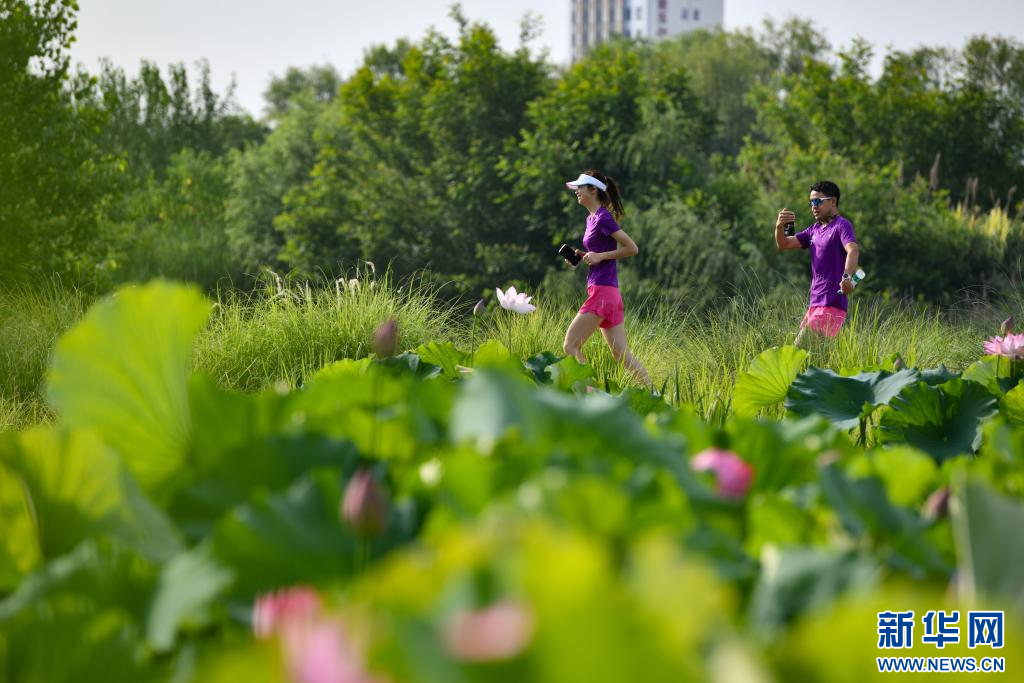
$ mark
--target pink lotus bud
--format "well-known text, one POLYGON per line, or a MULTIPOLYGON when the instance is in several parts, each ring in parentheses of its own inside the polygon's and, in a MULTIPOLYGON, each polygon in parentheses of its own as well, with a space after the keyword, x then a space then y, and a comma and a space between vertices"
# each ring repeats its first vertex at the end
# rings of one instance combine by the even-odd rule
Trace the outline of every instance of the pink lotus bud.
POLYGON ((482 314, 486 308, 486 304, 484 299, 480 299, 473 309, 472 314, 473 316, 477 316, 482 314))
POLYGON ((444 640, 447 651, 454 657, 462 661, 475 662, 495 661, 511 659, 524 651, 533 636, 534 626, 533 619, 527 608, 518 602, 503 600, 482 609, 456 612, 447 622, 444 629, 444 640))
POLYGON ((374 332, 372 348, 379 358, 388 358, 395 355, 398 345, 398 339, 399 333, 398 326, 398 322, 392 318, 380 324, 374 332))
POLYGON ((1004 337, 1014 332, 1014 318, 1011 316, 1002 322, 1000 329, 1000 335, 1004 337))
POLYGON ((905 363, 902 357, 897 357, 894 363, 894 370, 898 372, 905 367, 905 363))
POLYGON ((927 499, 923 505, 922 514, 927 520, 934 521, 948 516, 948 510, 950 494, 949 488, 944 486, 933 492, 927 499))
POLYGON ((335 620, 319 619, 287 630, 283 634, 284 655, 290 678, 295 683, 384 683, 383 679, 372 676, 365 670, 361 653, 348 637, 341 623, 335 620))
POLYGON ((696 455, 691 459, 690 464, 695 471, 710 471, 714 473, 716 481, 716 489, 722 496, 737 498, 744 497, 749 490, 753 479, 753 468, 733 452, 714 448, 709 448, 696 455))
POLYGON ((252 619, 255 637, 263 639, 272 637, 291 624, 306 622, 318 616, 321 608, 319 596, 311 587, 298 586, 259 596, 254 603, 252 619))
POLYGON ((342 519, 359 537, 373 537, 379 535, 386 527, 388 516, 387 503, 375 479, 368 470, 359 470, 348 483, 342 503, 342 519))

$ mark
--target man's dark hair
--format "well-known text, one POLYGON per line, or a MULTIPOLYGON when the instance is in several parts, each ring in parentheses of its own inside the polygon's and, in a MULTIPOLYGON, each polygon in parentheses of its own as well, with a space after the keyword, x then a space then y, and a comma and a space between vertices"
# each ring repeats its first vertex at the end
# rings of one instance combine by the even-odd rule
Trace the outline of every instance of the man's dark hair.
POLYGON ((825 180, 827 181, 820 181, 811 186, 809 191, 822 193, 829 197, 834 197, 835 199, 836 207, 838 208, 840 197, 840 189, 834 182, 825 180))

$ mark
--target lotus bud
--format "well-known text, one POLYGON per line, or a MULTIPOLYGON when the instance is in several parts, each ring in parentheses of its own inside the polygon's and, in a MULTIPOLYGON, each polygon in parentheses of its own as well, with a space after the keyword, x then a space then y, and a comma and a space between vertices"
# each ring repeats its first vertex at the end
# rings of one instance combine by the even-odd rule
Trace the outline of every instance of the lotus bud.
POLYGON ((900 371, 905 367, 905 363, 901 356, 898 356, 894 362, 893 366, 895 371, 900 371))
POLYGON ((723 496, 734 498, 744 497, 749 490, 753 479, 753 468, 735 453, 715 448, 709 448, 694 456, 691 462, 691 467, 696 471, 710 471, 715 474, 716 484, 716 490, 723 496))
POLYGON ((1010 316, 1002 322, 1000 328, 1000 332, 1001 336, 1006 336, 1013 333, 1014 329, 1014 318, 1010 316))
POLYGON ((378 358, 388 358, 395 355, 398 344, 398 322, 394 319, 389 319, 378 326, 374 333, 372 347, 378 358))
POLYGON ((486 304, 484 299, 480 299, 473 309, 472 314, 474 316, 478 316, 482 314, 486 308, 486 304))
POLYGON ((342 503, 341 513, 343 521, 360 537, 368 538, 379 535, 386 527, 388 515, 387 503, 375 479, 367 469, 358 470, 347 485, 342 503))
POLYGON ((948 514, 950 491, 948 487, 944 486, 933 492, 927 499, 924 504, 922 511, 922 515, 928 520, 933 521, 946 517, 948 514))

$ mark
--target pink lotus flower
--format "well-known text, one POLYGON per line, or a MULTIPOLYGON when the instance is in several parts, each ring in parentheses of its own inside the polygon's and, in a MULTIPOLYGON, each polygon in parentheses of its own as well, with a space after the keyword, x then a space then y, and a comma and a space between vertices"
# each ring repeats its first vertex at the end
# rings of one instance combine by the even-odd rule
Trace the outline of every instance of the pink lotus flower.
POLYGON ((500 288, 496 288, 497 296, 501 307, 521 314, 528 314, 535 311, 536 307, 528 302, 533 298, 523 293, 517 292, 514 286, 510 286, 507 291, 503 292, 500 288))
POLYGON ((322 619, 292 626, 284 631, 282 640, 286 664, 290 679, 296 683, 384 683, 383 679, 371 675, 365 671, 361 654, 348 637, 341 623, 336 620, 322 619))
POLYGON ((262 595, 255 600, 253 611, 253 629, 256 637, 263 639, 276 635, 289 624, 309 622, 320 614, 321 604, 318 594, 311 588, 303 586, 298 586, 262 595))
POLYGON ((752 481, 754 472, 752 467, 732 452, 714 448, 709 448, 695 455, 690 462, 692 469, 699 472, 710 471, 715 474, 716 482, 716 490, 723 496, 735 498, 741 498, 749 491, 752 481))
POLYGON ((1003 356, 1014 359, 1024 359, 1024 333, 1016 334, 1011 333, 1004 336, 994 336, 984 344, 984 350, 987 354, 1003 356))
POLYGON ((459 660, 473 662, 495 661, 511 659, 524 651, 533 636, 534 626, 532 616, 522 604, 509 600, 502 600, 482 609, 461 611, 454 614, 444 626, 444 640, 446 648, 451 655, 459 660))

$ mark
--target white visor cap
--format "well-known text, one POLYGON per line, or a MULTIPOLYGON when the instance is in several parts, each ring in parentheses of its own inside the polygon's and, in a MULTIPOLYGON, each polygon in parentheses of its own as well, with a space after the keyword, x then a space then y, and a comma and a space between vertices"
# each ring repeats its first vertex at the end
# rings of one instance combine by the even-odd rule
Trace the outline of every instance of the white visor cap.
POLYGON ((582 185, 592 185, 603 191, 607 191, 607 186, 606 184, 587 174, 582 174, 574 181, 565 182, 567 188, 576 189, 582 185))

